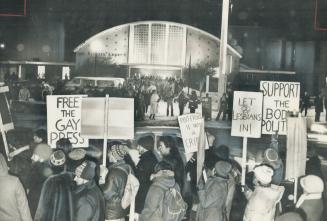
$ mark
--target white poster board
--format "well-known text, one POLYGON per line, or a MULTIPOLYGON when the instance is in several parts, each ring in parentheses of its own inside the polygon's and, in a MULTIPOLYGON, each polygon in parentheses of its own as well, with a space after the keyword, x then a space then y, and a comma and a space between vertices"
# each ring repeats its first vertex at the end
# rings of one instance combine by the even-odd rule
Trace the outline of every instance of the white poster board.
POLYGON ((287 82, 265 81, 260 81, 260 89, 263 93, 264 99, 263 111, 262 134, 274 134, 277 132, 281 135, 286 135, 287 131, 287 111, 299 111, 300 89, 300 82, 287 82))
MULTIPOLYGON (((197 152, 198 151, 199 139, 201 131, 201 124, 204 124, 204 120, 201 114, 195 113, 194 114, 190 114, 182 115, 178 117, 179 126, 181 131, 183 142, 186 154, 191 153, 197 152)), ((205 149, 209 149, 208 141, 206 138, 205 143, 205 149)))
POLYGON ((81 136, 94 139, 134 139, 134 99, 130 98, 120 98, 110 97, 109 99, 108 110, 105 110, 105 98, 82 98, 82 113, 81 122, 82 126, 81 131, 81 136), (108 120, 105 124, 105 111, 108 111, 108 120), (105 136, 105 126, 107 126, 107 133, 105 136))
POLYGON ((263 93, 259 92, 254 92, 234 91, 233 109, 233 113, 232 124, 231 135, 234 136, 244 137, 259 138, 261 137, 262 112, 263 93))
POLYGON ((81 101, 83 97, 86 97, 86 95, 48 95, 47 98, 47 121, 48 139, 48 143, 52 148, 56 148, 56 143, 59 139, 64 138, 68 138, 74 147, 88 147, 89 144, 88 139, 82 138, 80 134, 81 130, 81 101))

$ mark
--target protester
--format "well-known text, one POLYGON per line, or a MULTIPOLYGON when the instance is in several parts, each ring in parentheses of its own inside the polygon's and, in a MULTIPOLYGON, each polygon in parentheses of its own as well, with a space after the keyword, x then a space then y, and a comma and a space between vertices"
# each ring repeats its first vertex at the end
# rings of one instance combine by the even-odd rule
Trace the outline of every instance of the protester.
POLYGON ((304 109, 305 113, 304 116, 307 116, 307 111, 310 106, 310 96, 309 96, 307 91, 305 91, 301 99, 301 108, 300 112, 302 113, 304 109))
POLYGON ((150 99, 150 115, 149 119, 151 119, 155 120, 155 116, 158 111, 158 103, 160 99, 159 95, 157 94, 156 90, 153 90, 153 92, 150 99))
POLYGON ((105 203, 105 216, 106 220, 113 221, 123 221, 127 214, 127 210, 123 209, 121 203, 124 192, 125 186, 127 181, 127 177, 131 169, 129 165, 125 163, 124 158, 127 153, 125 145, 119 144, 115 144, 111 146, 108 152, 108 157, 111 164, 108 169, 108 175, 106 179, 106 182, 102 189, 104 193, 105 203))
POLYGON ((35 148, 37 145, 42 143, 45 144, 47 143, 47 131, 43 129, 38 129, 34 132, 33 137, 33 142, 30 146, 30 148, 33 154, 35 148))
POLYGON ((29 179, 27 185, 28 191, 29 189, 28 195, 28 199, 30 207, 30 209, 32 217, 34 217, 38 204, 43 184, 48 177, 52 175, 52 171, 50 167, 49 161, 52 151, 50 147, 46 144, 41 143, 37 145, 31 158, 32 160, 32 165, 31 172, 29 175, 29 179))
POLYGON ((21 101, 28 102, 31 96, 30 92, 26 86, 24 84, 21 89, 19 91, 19 101, 21 101))
POLYGON ((174 172, 175 180, 179 185, 179 186, 183 192, 184 183, 186 176, 185 178, 184 164, 174 140, 173 137, 169 136, 164 136, 162 137, 161 137, 159 142, 158 149, 162 158, 162 160, 164 160, 171 164, 172 168, 174 172))
POLYGON ((52 168, 54 175, 47 178, 42 187, 40 198, 37 209, 35 215, 34 221, 73 221, 74 219, 73 199, 72 194, 72 178, 71 174, 67 172, 65 166, 66 162, 66 155, 62 150, 58 150, 51 154, 50 159, 50 164, 52 168))
POLYGON ((103 194, 99 188, 94 181, 96 164, 90 161, 86 161, 76 168, 74 181, 76 182, 77 188, 74 192, 75 216, 74 220, 79 221, 105 221, 105 204, 103 194))
POLYGON ((303 193, 298 200, 296 204, 296 208, 300 208, 305 212, 307 219, 307 221, 321 221, 322 216, 324 208, 324 202, 323 204, 322 194, 324 190, 324 183, 322 179, 317 176, 313 175, 308 175, 300 179, 300 184, 303 190, 303 193))
POLYGON ((310 144, 309 146, 308 144, 307 154, 306 169, 305 174, 308 175, 315 175, 319 177, 323 180, 324 180, 324 178, 321 166, 321 161, 316 151, 316 147, 312 144, 310 144))
POLYGON ((184 110, 186 103, 187 105, 188 99, 188 98, 183 90, 182 89, 177 98, 179 106, 179 115, 183 115, 184 114, 184 110))
POLYGON ((196 91, 192 91, 191 94, 189 101, 189 105, 190 113, 195 113, 196 109, 198 108, 198 104, 200 104, 200 101, 197 96, 196 91))
POLYGON ((220 118, 221 114, 223 114, 222 120, 226 120, 227 110, 228 102, 227 98, 227 94, 225 93, 223 93, 222 97, 220 99, 219 105, 219 109, 216 119, 217 121, 221 119, 220 118))
POLYGON ((258 151, 256 158, 256 163, 259 164, 264 164, 269 165, 272 169, 273 167, 274 173, 272 179, 272 184, 280 185, 284 178, 284 165, 278 153, 275 149, 269 148, 265 149, 267 150, 262 151, 258 151))
POLYGON ((179 185, 175 181, 174 177, 174 173, 170 164, 164 161, 161 161, 155 166, 153 175, 151 175, 152 184, 146 197, 144 208, 140 216, 139 221, 164 221, 168 220, 175 221, 181 221, 185 214, 187 207, 181 196, 180 191, 179 185))
POLYGON ((260 165, 254 169, 255 179, 256 185, 254 191, 247 188, 245 190, 245 195, 248 200, 245 210, 244 217, 244 221, 273 221, 275 218, 276 205, 279 203, 283 195, 285 189, 283 186, 279 186, 272 184, 273 169, 266 165, 260 165))
POLYGON ((0 152, 0 220, 5 221, 33 221, 31 216, 25 191, 21 183, 17 177, 8 174, 8 167, 4 157, 0 152))
POLYGON ((198 188, 198 194, 200 202, 197 214, 197 221, 222 221, 226 220, 226 203, 228 191, 228 175, 232 168, 231 164, 223 161, 219 161, 211 168, 207 168, 207 173, 208 179, 205 183, 201 178, 198 188))
POLYGON ((322 111, 323 113, 323 101, 321 95, 318 94, 315 98, 314 105, 315 103, 315 122, 320 122, 320 115, 322 111))
POLYGON ((147 194, 151 185, 150 175, 154 172, 154 169, 155 165, 159 162, 153 151, 154 145, 154 141, 152 137, 144 137, 143 139, 141 138, 138 142, 137 148, 141 156, 140 155, 140 160, 138 164, 136 166, 135 174, 139 181, 141 185, 140 185, 135 201, 136 202, 135 209, 136 213, 141 214, 142 210, 143 210, 146 197, 147 194))

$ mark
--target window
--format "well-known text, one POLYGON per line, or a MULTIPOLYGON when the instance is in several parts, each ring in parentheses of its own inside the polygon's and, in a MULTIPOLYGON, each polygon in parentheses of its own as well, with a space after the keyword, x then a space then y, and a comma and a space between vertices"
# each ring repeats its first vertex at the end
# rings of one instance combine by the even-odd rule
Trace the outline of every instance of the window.
POLYGON ((37 73, 38 79, 45 79, 45 66, 38 66, 37 69, 37 73))
POLYGON ((102 80, 98 80, 97 82, 97 86, 100 87, 114 87, 115 83, 114 85, 114 81, 102 80))
POLYGON ((62 80, 69 80, 70 78, 70 67, 63 67, 62 70, 62 80))

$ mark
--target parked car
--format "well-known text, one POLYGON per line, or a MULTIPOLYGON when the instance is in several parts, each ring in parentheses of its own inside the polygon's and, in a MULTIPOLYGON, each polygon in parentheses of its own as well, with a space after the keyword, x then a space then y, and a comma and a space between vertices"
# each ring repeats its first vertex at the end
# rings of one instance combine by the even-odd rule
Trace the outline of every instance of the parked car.
POLYGON ((74 77, 72 80, 68 81, 65 85, 65 90, 68 91, 74 91, 76 90, 87 86, 92 87, 96 87, 101 89, 106 88, 110 88, 119 87, 119 85, 123 85, 123 84, 125 80, 124 78, 106 77, 74 77))

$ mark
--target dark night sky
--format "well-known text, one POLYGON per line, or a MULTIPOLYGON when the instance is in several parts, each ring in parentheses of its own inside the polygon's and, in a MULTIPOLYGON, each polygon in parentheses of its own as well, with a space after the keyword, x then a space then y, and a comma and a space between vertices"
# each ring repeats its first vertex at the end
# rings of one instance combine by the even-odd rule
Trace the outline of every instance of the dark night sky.
MULTIPOLYGON (((191 25, 207 31, 215 35, 219 35, 220 30, 221 8, 222 0, 113 0, 27 0, 27 17, 0 17, 0 41, 5 41, 10 38, 25 31, 32 26, 46 25, 51 22, 63 22, 65 26, 66 47, 71 48, 75 47, 86 39, 100 31, 125 23, 143 20, 158 20, 178 22, 191 25)), ((230 0, 233 6, 230 15, 230 20, 229 24, 235 26, 241 26, 262 27, 275 29, 283 35, 282 37, 292 40, 325 40, 327 31, 314 31, 314 24, 315 1, 311 0, 230 0)), ((327 26, 327 18, 326 7, 322 0, 318 0, 319 4, 318 17, 321 21, 320 26, 327 26)), ((0 0, 0 2, 13 2, 10 0, 0 0)), ((18 4, 16 8, 11 5, 14 9, 20 9, 18 4)), ((19 2, 23 2, 23 0, 13 0, 19 2)))

